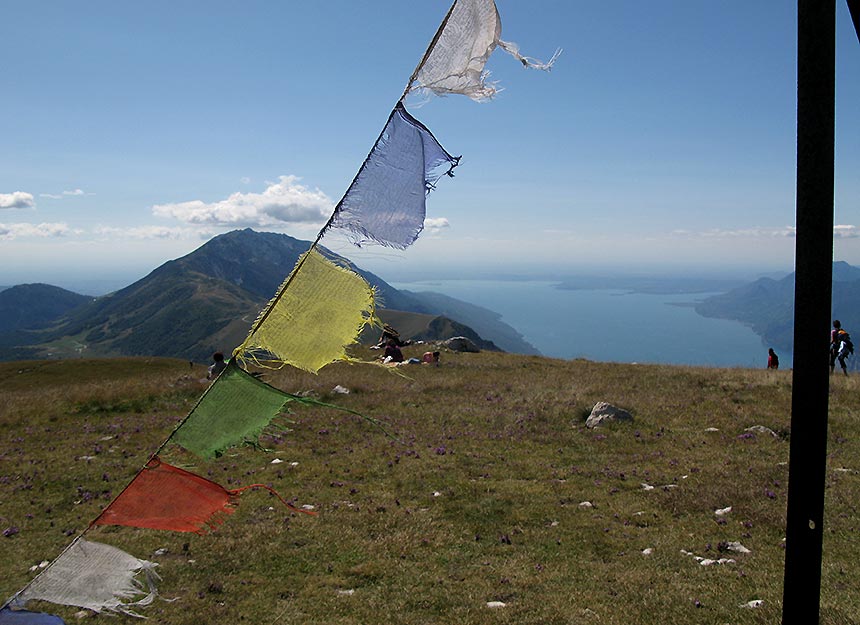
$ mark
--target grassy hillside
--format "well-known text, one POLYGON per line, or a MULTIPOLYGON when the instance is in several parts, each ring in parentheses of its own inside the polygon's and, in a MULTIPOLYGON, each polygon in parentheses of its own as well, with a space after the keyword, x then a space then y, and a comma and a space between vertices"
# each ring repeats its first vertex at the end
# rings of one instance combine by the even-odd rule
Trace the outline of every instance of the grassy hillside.
MULTIPOLYGON (((350 414, 328 409, 298 409, 261 441, 270 452, 241 447, 210 463, 169 447, 162 458, 232 487, 258 482, 270 484, 284 496, 316 507, 318 518, 291 513, 265 492, 245 492, 235 513, 214 533, 204 536, 117 527, 98 528, 86 536, 159 563, 162 595, 176 602, 157 601, 143 612, 158 624, 245 623, 561 624, 774 623, 780 619, 790 408, 790 371, 619 365, 484 352, 479 354, 443 354, 441 367, 413 366, 402 370, 408 377, 370 366, 329 366, 318 376, 287 370, 268 375, 270 382, 289 391, 305 391, 387 422, 397 441, 350 414), (588 431, 583 422, 594 403, 603 399, 630 410, 636 421, 588 431), (773 429, 779 436, 747 432, 755 424, 773 429), (732 542, 742 543, 751 553, 731 552, 732 542), (696 558, 734 561, 703 566, 696 558), (760 608, 739 607, 758 598, 765 602, 760 608), (348 395, 334 394, 335 384, 351 389, 348 395)), ((53 558, 116 496, 203 392, 203 368, 161 358, 0 363, 0 531, 0 594, 7 598, 33 577, 30 567, 53 558)), ((860 378, 832 378, 821 623, 845 625, 860 622, 860 471, 860 378)), ((76 622, 74 607, 35 605, 76 622)), ((110 623, 133 622, 122 615, 110 623)))

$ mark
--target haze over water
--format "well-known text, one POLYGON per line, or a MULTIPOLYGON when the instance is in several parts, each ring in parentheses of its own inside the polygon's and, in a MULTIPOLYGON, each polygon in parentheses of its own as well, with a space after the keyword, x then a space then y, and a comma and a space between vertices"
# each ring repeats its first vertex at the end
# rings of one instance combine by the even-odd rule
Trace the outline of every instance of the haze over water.
MULTIPOLYGON (((545 356, 567 359, 580 358, 602 361, 718 366, 765 367, 768 349, 751 329, 738 322, 702 317, 689 304, 708 297, 709 293, 658 295, 616 290, 564 290, 556 288, 556 281, 439 280, 393 284, 396 288, 414 291, 434 291, 484 307, 501 314, 502 320, 516 329, 545 356)), ((789 368, 791 360, 790 353, 779 353, 782 367, 789 368)))

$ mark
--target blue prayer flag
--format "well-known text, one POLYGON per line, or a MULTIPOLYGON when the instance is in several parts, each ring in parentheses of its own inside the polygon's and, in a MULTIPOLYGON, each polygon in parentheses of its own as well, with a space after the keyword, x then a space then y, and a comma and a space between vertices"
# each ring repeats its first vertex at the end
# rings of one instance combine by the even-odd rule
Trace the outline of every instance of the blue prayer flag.
POLYGON ((0 625, 65 625, 63 619, 57 616, 41 612, 34 612, 26 610, 13 610, 5 606, 0 612, 0 625))
POLYGON ((426 196, 440 177, 446 174, 451 176, 461 157, 452 157, 438 142, 429 130, 405 110, 401 102, 392 112, 382 133, 343 198, 335 208, 330 227, 348 230, 347 236, 355 245, 371 242, 404 250, 415 241, 424 226, 426 196))

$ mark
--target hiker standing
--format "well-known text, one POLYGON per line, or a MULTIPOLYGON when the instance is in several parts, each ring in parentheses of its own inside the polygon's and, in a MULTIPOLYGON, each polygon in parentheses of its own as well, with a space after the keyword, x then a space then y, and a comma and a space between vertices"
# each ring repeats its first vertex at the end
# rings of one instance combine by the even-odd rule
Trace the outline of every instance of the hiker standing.
POLYGON ((779 369, 779 360, 778 356, 773 349, 774 348, 769 348, 768 353, 767 369, 779 369))
POLYGON ((845 361, 854 351, 852 342, 848 333, 842 328, 840 320, 833 320, 833 329, 831 333, 830 352, 830 370, 832 374, 835 369, 835 363, 837 358, 845 376, 848 375, 845 361))

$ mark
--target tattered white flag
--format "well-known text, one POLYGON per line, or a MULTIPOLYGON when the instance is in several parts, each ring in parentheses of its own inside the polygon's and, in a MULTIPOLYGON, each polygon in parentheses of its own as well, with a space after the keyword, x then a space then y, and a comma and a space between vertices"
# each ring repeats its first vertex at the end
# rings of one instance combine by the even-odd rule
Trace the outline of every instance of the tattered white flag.
POLYGON ((494 49, 499 46, 517 59, 526 67, 544 70, 550 70, 561 51, 557 50, 551 59, 546 63, 521 55, 516 44, 501 40, 501 21, 494 0, 456 0, 433 45, 417 70, 407 91, 428 90, 438 95, 463 94, 477 101, 492 98, 498 91, 496 85, 487 81, 488 75, 484 68, 494 49))
POLYGON ((140 617, 129 608, 149 605, 157 595, 155 581, 159 578, 154 569, 157 564, 137 558, 113 546, 79 539, 64 552, 14 599, 14 604, 20 606, 31 600, 42 600, 58 604, 77 606, 99 612, 105 610, 140 617), (142 571, 145 577, 145 585, 135 578, 142 571), (145 593, 146 597, 133 601, 124 601, 145 593))

